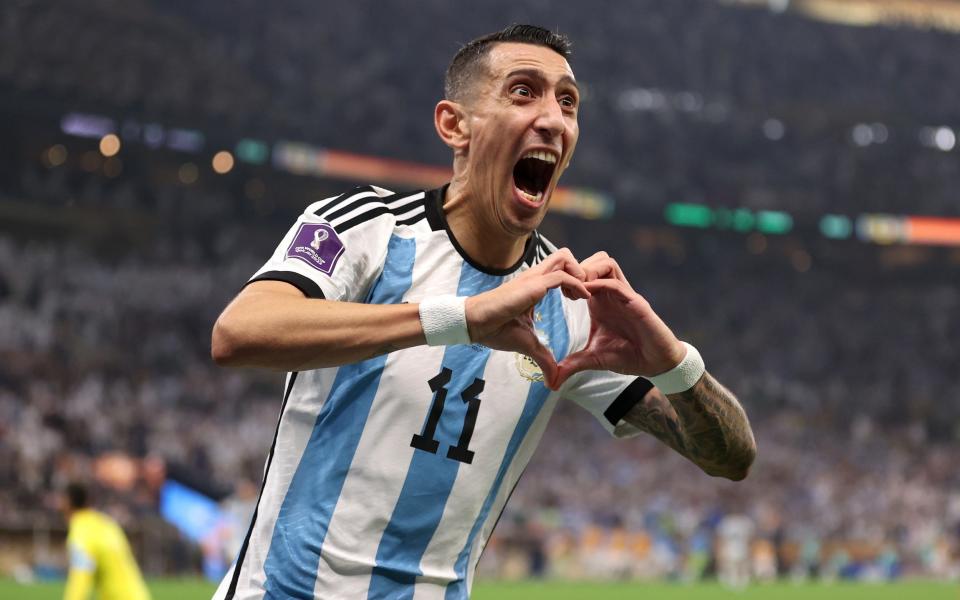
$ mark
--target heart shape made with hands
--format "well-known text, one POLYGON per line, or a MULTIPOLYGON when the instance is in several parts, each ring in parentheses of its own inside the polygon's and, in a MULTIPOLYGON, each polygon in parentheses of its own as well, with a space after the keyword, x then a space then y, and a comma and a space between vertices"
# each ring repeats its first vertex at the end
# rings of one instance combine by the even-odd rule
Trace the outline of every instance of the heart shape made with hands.
POLYGON ((589 370, 605 370, 632 375, 652 376, 668 371, 683 359, 685 348, 673 333, 653 310, 648 301, 631 287, 616 261, 604 252, 600 252, 580 263, 585 275, 585 287, 591 296, 587 299, 591 325, 588 341, 583 348, 568 355, 557 366, 556 376, 547 386, 557 391, 573 374, 589 370))
POLYGON ((515 279, 487 292, 466 299, 466 308, 470 339, 496 350, 519 352, 533 359, 541 369, 546 387, 556 391, 573 375, 581 371, 603 369, 625 374, 652 375, 667 371, 683 359, 685 348, 652 309, 647 301, 630 287, 617 263, 603 251, 582 262, 577 262, 568 249, 560 249, 515 279), (586 346, 557 363, 551 350, 537 336, 534 320, 535 305, 553 288, 559 288, 568 299, 587 301, 591 319, 591 330, 586 346))

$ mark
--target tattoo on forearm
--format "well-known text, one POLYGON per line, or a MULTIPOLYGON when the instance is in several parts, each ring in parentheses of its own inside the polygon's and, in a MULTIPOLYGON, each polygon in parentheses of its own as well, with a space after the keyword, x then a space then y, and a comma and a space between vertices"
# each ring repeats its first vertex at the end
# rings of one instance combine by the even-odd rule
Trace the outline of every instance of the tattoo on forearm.
POLYGON ((624 420, 650 433, 695 463, 710 474, 739 479, 745 475, 756 454, 756 448, 749 422, 743 409, 734 396, 707 373, 689 391, 667 397, 655 389, 629 411, 624 420))

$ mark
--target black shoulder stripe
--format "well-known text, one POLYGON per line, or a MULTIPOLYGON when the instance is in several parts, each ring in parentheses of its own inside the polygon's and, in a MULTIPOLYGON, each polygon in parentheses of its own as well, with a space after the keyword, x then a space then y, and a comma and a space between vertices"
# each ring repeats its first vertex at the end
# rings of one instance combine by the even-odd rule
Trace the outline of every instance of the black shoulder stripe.
POLYGON ((370 186, 360 186, 340 195, 333 199, 324 203, 311 211, 315 215, 329 220, 329 216, 330 212, 347 202, 356 199, 358 195, 363 198, 376 197, 379 199, 375 190, 370 186))
POLYGON ((235 596, 243 563, 245 559, 253 529, 256 523, 259 506, 262 497, 273 460, 279 431, 283 416, 286 407, 298 374, 297 372, 291 372, 289 383, 285 392, 275 433, 268 455, 260 490, 250 524, 235 563, 233 575, 225 596, 225 600, 233 600, 235 596))
POLYGON ((534 232, 535 237, 534 244, 535 249, 529 263, 530 266, 534 266, 542 261, 553 252, 546 244, 543 237, 538 232, 534 232))
POLYGON ((426 211, 422 210, 417 212, 414 216, 397 222, 398 225, 412 225, 426 218, 426 211))
MULTIPOLYGON (((371 211, 375 211, 385 207, 391 212, 395 214, 400 214, 399 209, 408 210, 414 206, 416 202, 403 203, 411 196, 394 197, 389 200, 389 204, 385 202, 386 198, 365 196, 341 206, 337 210, 325 214, 326 220, 332 223, 336 229, 338 224, 336 220, 368 204, 369 210, 356 217, 360 217, 371 211)), ((383 214, 382 211, 377 214, 383 214)))
POLYGON ((408 215, 402 224, 406 224, 413 219, 418 220, 424 213, 423 204, 422 200, 412 204, 403 205, 399 210, 383 205, 376 206, 346 221, 338 223, 333 223, 334 229, 341 234, 350 229, 379 216, 387 213, 408 215))
POLYGON ((323 215, 326 220, 331 222, 340 217, 366 204, 377 205, 382 205, 382 199, 378 196, 375 195, 371 196, 364 196, 345 203, 341 203, 335 211, 327 212, 323 215))
POLYGON ((537 238, 538 250, 541 252, 543 257, 545 258, 553 253, 553 250, 548 246, 543 237, 538 234, 537 238))
POLYGON ((416 207, 424 205, 425 201, 423 193, 409 196, 406 196, 383 202, 388 205, 395 214, 400 214, 416 207))

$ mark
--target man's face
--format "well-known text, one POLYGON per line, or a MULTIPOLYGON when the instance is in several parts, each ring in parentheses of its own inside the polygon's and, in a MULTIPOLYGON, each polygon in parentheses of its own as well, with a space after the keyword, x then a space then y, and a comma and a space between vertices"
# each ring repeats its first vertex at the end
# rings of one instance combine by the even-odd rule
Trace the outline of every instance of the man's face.
POLYGON ((540 224, 561 174, 569 163, 579 135, 577 117, 580 96, 572 71, 565 58, 547 47, 520 43, 499 43, 490 49, 486 61, 487 73, 479 77, 464 105, 469 125, 469 143, 467 148, 468 184, 476 195, 473 201, 484 203, 484 215, 512 235, 526 235, 540 224))

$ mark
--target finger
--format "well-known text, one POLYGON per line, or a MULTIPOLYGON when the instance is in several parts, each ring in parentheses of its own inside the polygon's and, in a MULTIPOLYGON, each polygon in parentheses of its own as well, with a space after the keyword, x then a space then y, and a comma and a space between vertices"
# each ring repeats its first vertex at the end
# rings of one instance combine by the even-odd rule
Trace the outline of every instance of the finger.
POLYGON ((539 273, 546 273, 558 270, 562 270, 569 273, 578 279, 582 281, 586 278, 586 273, 580 264, 569 249, 563 248, 553 253, 538 265, 530 270, 539 273))
POLYGON ((581 267, 585 270, 587 281, 590 281, 597 278, 597 264, 603 260, 609 258, 609 255, 604 251, 599 251, 594 254, 585 260, 581 262, 581 267))
POLYGON ((591 295, 586 286, 582 281, 564 271, 554 271, 543 276, 542 283, 549 289, 560 287, 566 296, 572 300, 583 299, 589 299, 591 295))
POLYGON ((557 376, 557 363, 550 349, 540 342, 536 336, 531 330, 529 338, 525 340, 528 344, 527 349, 522 352, 533 359, 540 368, 544 378, 544 382, 547 387, 551 389, 557 389, 551 385, 555 380, 557 376))
POLYGON ((603 278, 605 279, 598 279, 584 283, 583 285, 588 292, 592 294, 606 294, 623 301, 628 302, 639 299, 643 300, 642 296, 633 291, 626 282, 615 279, 603 278))
POLYGON ((556 389, 563 385, 571 376, 579 372, 587 370, 595 370, 600 368, 599 363, 594 353, 586 350, 582 350, 566 356, 557 366, 557 378, 554 384, 556 389))
POLYGON ((586 281, 591 281, 600 278, 611 278, 626 282, 626 279, 618 263, 611 257, 604 252, 599 252, 580 264, 586 272, 586 281))

